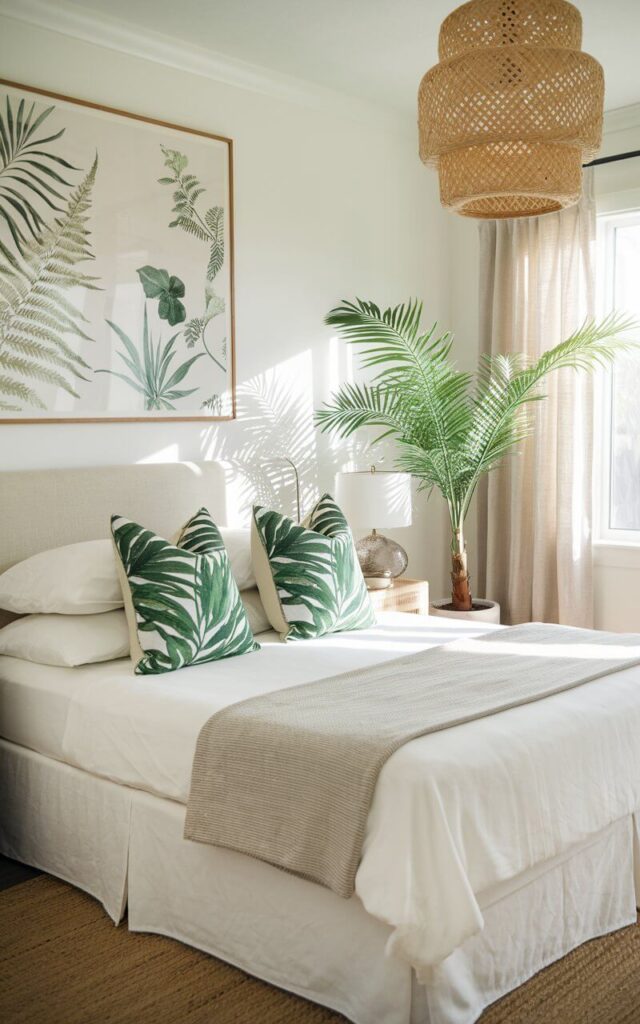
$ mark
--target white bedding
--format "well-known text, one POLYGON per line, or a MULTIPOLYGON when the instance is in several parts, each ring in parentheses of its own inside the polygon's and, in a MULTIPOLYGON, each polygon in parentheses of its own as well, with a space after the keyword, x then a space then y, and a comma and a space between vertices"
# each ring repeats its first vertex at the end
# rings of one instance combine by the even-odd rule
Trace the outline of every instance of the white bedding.
POLYGON ((307 682, 386 660, 495 627, 475 627, 400 613, 381 613, 377 625, 367 630, 334 634, 315 640, 283 644, 274 631, 260 634, 261 651, 157 676, 135 676, 129 659, 65 669, 0 656, 0 723, 4 738, 113 780, 186 804, 196 739, 202 725, 214 712, 230 704, 268 691, 307 682))
MULTIPOLYGON (((367 911, 392 926, 391 948, 412 963, 421 977, 484 924, 478 898, 485 890, 565 851, 640 806, 640 669, 632 669, 540 702, 415 740, 398 751, 382 770, 372 809, 356 889, 367 911)), ((33 679, 38 695, 27 697, 23 713, 4 716, 16 734, 5 738, 39 749, 47 729, 43 721, 32 721, 31 711, 50 684, 56 696, 54 717, 59 729, 64 675, 67 679, 65 728, 46 752, 93 773, 185 803, 187 797, 193 751, 200 726, 219 708, 246 697, 381 661, 484 629, 442 620, 387 614, 370 630, 284 646, 265 633, 261 652, 154 678, 134 676, 128 660, 70 670, 48 669, 1 658, 0 671, 6 702, 13 703, 16 693, 33 679)))
MULTIPOLYGON (((63 745, 69 706, 72 696, 80 683, 77 669, 43 665, 3 655, 0 658, 0 736, 15 743, 57 760, 65 760, 63 745)), ((105 664, 119 665, 123 662, 113 662, 105 664)))

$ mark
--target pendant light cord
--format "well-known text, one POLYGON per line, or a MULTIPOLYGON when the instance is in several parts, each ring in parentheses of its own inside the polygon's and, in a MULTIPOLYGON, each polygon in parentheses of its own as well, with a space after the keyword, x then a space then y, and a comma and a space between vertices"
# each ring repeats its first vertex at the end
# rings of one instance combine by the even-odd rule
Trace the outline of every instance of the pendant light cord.
POLYGON ((588 163, 583 165, 584 168, 593 167, 640 157, 640 150, 636 150, 623 153, 597 158, 588 163))

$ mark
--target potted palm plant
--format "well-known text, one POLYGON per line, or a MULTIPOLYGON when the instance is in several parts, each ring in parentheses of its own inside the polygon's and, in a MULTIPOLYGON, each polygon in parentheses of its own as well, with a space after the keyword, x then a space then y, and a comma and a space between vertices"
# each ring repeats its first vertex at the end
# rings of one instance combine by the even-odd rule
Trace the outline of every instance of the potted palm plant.
POLYGON ((317 426, 345 438, 364 427, 381 427, 377 441, 391 436, 397 443, 396 467, 417 477, 420 489, 437 489, 446 501, 451 524, 452 593, 446 611, 481 615, 488 602, 472 602, 465 536, 465 520, 481 477, 499 465, 504 456, 515 451, 532 429, 531 417, 527 415, 532 403, 544 398, 540 385, 555 370, 568 367, 587 371, 611 361, 617 351, 631 347, 621 336, 634 325, 614 313, 601 322, 587 321, 580 329, 529 365, 521 355, 483 356, 475 374, 459 371, 451 359, 452 334, 436 334, 436 324, 426 331, 421 330, 422 304, 416 300, 382 311, 373 303, 357 299, 334 308, 324 320, 347 342, 361 346, 362 367, 374 370, 370 383, 345 383, 316 414, 317 426))

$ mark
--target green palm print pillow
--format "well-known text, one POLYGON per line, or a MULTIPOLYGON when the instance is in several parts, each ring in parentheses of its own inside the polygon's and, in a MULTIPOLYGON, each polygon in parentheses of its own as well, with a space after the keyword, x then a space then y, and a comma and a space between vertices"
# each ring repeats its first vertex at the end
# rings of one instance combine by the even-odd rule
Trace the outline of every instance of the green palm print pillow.
POLYGON ((202 508, 183 528, 175 545, 137 524, 117 515, 111 517, 111 528, 119 563, 120 575, 130 633, 131 655, 137 674, 156 674, 256 650, 259 646, 254 640, 221 536, 206 509, 202 508))
POLYGON ((351 533, 343 514, 330 495, 325 493, 302 525, 274 511, 258 506, 253 508, 252 553, 255 573, 263 603, 270 621, 283 640, 319 637, 327 633, 364 628, 374 623, 375 617, 357 557, 351 533))

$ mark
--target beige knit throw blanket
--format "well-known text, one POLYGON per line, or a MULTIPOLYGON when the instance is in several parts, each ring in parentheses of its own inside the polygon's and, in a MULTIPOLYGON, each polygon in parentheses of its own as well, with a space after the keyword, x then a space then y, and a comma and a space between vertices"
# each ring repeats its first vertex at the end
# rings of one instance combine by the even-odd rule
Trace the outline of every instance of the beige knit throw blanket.
POLYGON ((640 635, 623 635, 544 624, 527 624, 440 646, 385 663, 252 698, 230 706, 213 715, 201 730, 195 754, 184 837, 239 851, 326 886, 344 898, 352 895, 376 779, 387 760, 397 749, 415 738, 547 697, 640 663, 640 635))

